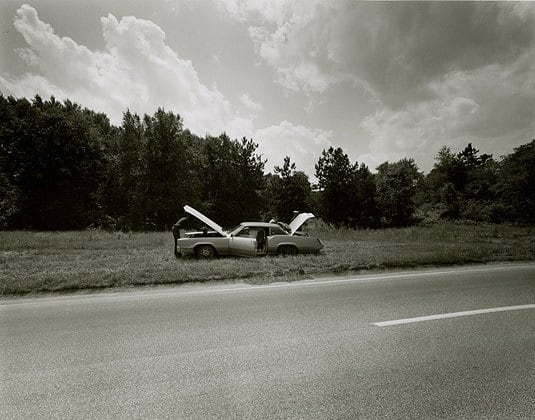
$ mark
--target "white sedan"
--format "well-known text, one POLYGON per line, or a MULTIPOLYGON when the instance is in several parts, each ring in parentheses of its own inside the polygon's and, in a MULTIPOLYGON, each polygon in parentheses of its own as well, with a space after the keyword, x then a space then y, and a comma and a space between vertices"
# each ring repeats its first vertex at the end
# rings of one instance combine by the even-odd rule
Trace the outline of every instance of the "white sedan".
POLYGON ((296 216, 289 225, 261 222, 244 222, 229 231, 225 231, 221 226, 191 207, 185 205, 184 210, 189 214, 195 217, 212 229, 211 231, 187 232, 183 238, 176 237, 178 229, 174 229, 175 241, 175 255, 180 256, 194 255, 198 258, 212 258, 225 255, 248 256, 257 256, 273 254, 294 255, 301 253, 315 253, 321 250, 324 246, 323 242, 318 238, 309 236, 305 233, 297 231, 305 222, 314 217, 313 213, 302 213, 296 216))

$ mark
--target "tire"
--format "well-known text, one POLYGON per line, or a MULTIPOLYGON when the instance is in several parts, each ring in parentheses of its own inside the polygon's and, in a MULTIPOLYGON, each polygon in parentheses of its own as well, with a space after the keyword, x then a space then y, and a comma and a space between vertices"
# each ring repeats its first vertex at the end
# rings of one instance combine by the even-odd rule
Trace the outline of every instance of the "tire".
POLYGON ((212 259, 216 256, 215 249, 210 245, 199 245, 199 246, 195 248, 195 256, 199 259, 212 259))
POLYGON ((298 253, 297 247, 296 247, 293 245, 283 245, 278 248, 278 254, 287 256, 288 255, 297 255, 298 253))

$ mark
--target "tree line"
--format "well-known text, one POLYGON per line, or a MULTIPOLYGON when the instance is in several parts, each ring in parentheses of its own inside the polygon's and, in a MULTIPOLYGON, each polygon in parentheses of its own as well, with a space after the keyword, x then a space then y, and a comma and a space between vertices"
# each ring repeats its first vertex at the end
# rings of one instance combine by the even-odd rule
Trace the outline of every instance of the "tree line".
POLYGON ((291 220, 294 211, 312 211, 325 222, 337 227, 364 228, 396 227, 445 218, 495 223, 509 222, 534 224, 535 218, 535 140, 516 148, 512 153, 499 159, 480 152, 469 143, 461 152, 444 146, 436 156, 434 168, 425 175, 411 158, 379 164, 374 174, 364 163, 352 162, 343 149, 333 147, 323 150, 315 166, 316 185, 287 157, 270 173, 265 173, 266 160, 257 152, 258 146, 251 138, 233 139, 226 135, 200 137, 189 131, 178 114, 160 108, 152 115, 139 115, 126 110, 120 126, 113 126, 106 115, 84 108, 70 101, 44 100, 38 96, 31 100, 0 95, 0 228, 5 229, 74 229, 97 227, 121 230, 167 230, 181 214, 181 208, 187 203, 228 227, 245 220, 291 220))

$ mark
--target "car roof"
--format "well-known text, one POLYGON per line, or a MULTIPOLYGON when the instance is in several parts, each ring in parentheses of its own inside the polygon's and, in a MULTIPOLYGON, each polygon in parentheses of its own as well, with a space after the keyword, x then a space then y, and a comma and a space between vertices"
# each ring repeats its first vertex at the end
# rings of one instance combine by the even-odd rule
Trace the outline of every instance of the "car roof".
MULTIPOLYGON (((242 227, 250 227, 273 228, 281 229, 292 236, 308 219, 315 217, 312 213, 300 213, 292 220, 288 226, 282 227, 280 223, 258 222, 243 222, 239 225, 242 227)), ((231 234, 223 229, 222 227, 195 209, 185 204, 184 208, 185 212, 192 215, 223 236, 230 236, 231 234)))
POLYGON ((239 225, 246 227, 254 227, 273 228, 280 228, 280 226, 279 225, 275 223, 261 222, 243 222, 239 225))

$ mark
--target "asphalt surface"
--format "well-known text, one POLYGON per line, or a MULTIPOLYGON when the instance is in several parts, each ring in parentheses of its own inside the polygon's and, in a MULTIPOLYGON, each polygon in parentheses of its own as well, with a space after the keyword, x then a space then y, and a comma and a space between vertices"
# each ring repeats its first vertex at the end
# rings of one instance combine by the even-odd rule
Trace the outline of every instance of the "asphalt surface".
POLYGON ((535 418, 535 264, 511 264, 382 274, 264 286, 225 285, 169 288, 110 294, 10 300, 0 301, 0 418, 308 418, 535 418), (384 321, 519 305, 532 307, 386 326, 373 325, 384 321))

